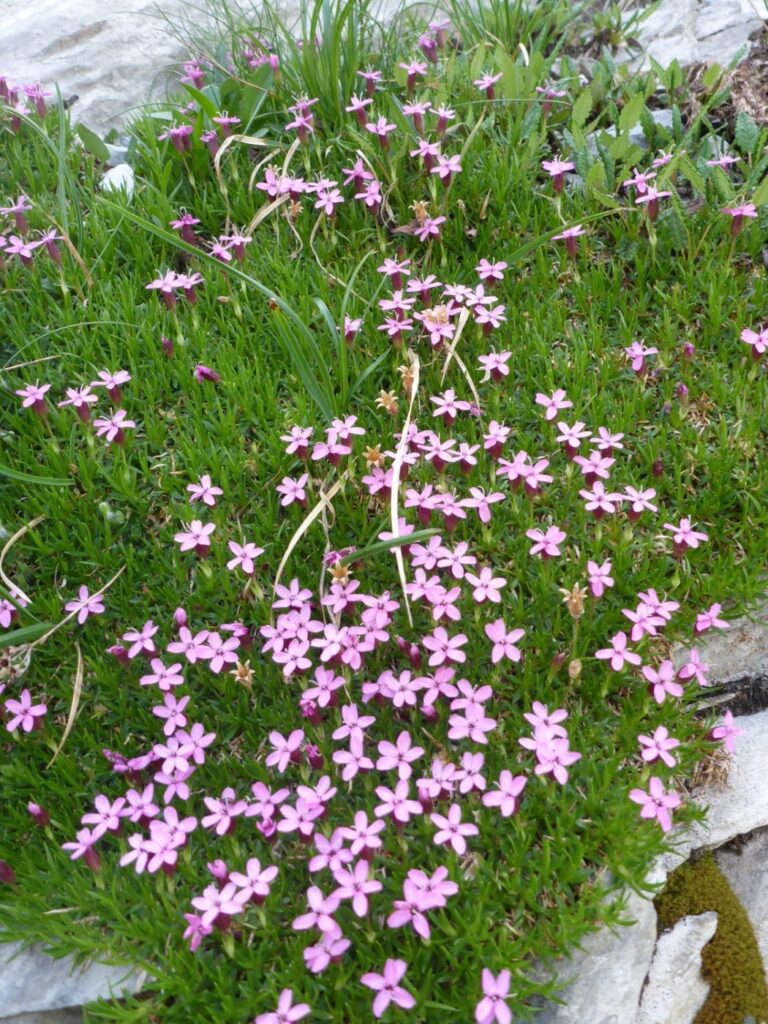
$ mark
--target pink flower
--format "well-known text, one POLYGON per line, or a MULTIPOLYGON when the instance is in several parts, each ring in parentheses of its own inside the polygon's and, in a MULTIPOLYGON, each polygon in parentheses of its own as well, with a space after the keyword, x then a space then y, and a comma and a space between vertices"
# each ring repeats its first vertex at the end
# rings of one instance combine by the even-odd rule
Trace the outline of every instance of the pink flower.
POLYGON ((673 533, 673 542, 676 554, 680 554, 688 548, 694 549, 698 548, 700 542, 706 542, 708 539, 708 535, 701 531, 694 530, 690 519, 683 517, 677 525, 665 523, 663 528, 673 533))
POLYGON ((429 923, 423 911, 442 905, 440 899, 421 890, 412 879, 406 878, 403 885, 403 899, 394 901, 393 910, 387 919, 387 926, 394 929, 405 925, 410 924, 416 933, 426 940, 430 939, 431 931, 429 923))
POLYGON ((641 670, 644 677, 650 684, 650 689, 655 701, 659 704, 663 703, 667 696, 679 697, 683 695, 684 690, 682 685, 675 680, 675 673, 673 663, 668 659, 661 662, 657 670, 646 665, 641 670))
POLYGON ((566 540, 566 534, 558 526, 552 525, 545 532, 539 529, 531 529, 526 532, 526 536, 535 542, 528 553, 532 555, 541 554, 542 558, 549 558, 561 556, 560 546, 566 540))
POLYGON ((677 674, 678 678, 684 680, 695 679, 700 686, 706 687, 710 685, 706 675, 710 668, 710 665, 702 662, 696 649, 691 649, 688 655, 688 661, 679 669, 677 674))
POLYGON ((404 1009, 412 1009, 416 1004, 415 998, 404 988, 398 983, 403 979, 408 967, 407 962, 397 959, 387 959, 382 974, 368 972, 360 978, 360 983, 376 992, 373 1003, 373 1014, 376 1019, 380 1018, 391 1003, 404 1009))
POLYGON ((567 228, 561 233, 553 236, 553 240, 560 240, 564 241, 567 253, 571 258, 575 259, 578 253, 577 238, 586 234, 586 231, 580 223, 571 227, 567 228))
POLYGON ((496 664, 504 658, 514 662, 520 662, 522 655, 516 644, 525 634, 525 630, 519 628, 508 631, 504 620, 500 618, 491 623, 486 624, 484 628, 485 635, 493 642, 491 657, 492 664, 496 664))
POLYGON ((697 615, 694 631, 698 636, 713 628, 724 630, 730 628, 730 624, 719 617, 723 605, 715 603, 706 611, 697 615))
POLYGON ((117 405, 121 403, 122 399, 121 386, 131 381, 131 375, 128 371, 120 369, 114 372, 105 370, 99 371, 97 375, 99 379, 91 382, 90 387, 94 388, 99 387, 104 387, 113 403, 117 405))
POLYGON ((326 933, 321 934, 320 942, 313 946, 306 947, 303 953, 304 959, 308 969, 315 974, 323 972, 331 962, 340 962, 342 955, 349 949, 351 942, 343 937, 340 932, 326 933))
POLYGON ((331 894, 340 900, 350 899, 354 913, 359 917, 363 917, 368 913, 369 905, 368 896, 383 889, 382 883, 374 879, 369 878, 369 865, 366 859, 361 859, 354 865, 352 869, 340 868, 333 873, 339 887, 331 894))
POLYGON ((425 750, 418 746, 412 746, 412 740, 410 734, 403 729, 394 744, 388 741, 381 741, 378 745, 379 757, 376 764, 377 770, 382 771, 397 769, 398 777, 402 780, 411 778, 412 772, 412 762, 423 756, 425 750))
POLYGON ((77 620, 79 624, 83 625, 89 616, 101 614, 106 610, 100 595, 90 595, 88 588, 85 586, 80 586, 78 593, 78 598, 70 601, 65 605, 65 611, 70 612, 77 612, 77 620))
POLYGON ((202 827, 214 829, 217 835, 221 836, 233 831, 236 818, 245 812, 247 805, 245 800, 238 800, 233 787, 228 787, 223 790, 220 798, 204 797, 204 802, 210 813, 201 819, 202 827))
POLYGON ((433 840, 436 845, 450 844, 455 853, 462 855, 466 852, 467 846, 465 837, 477 835, 479 831, 477 826, 470 822, 462 822, 461 807, 457 804, 452 804, 448 810, 447 817, 433 812, 430 816, 430 820, 438 829, 434 836, 433 840))
POLYGON ((256 1019, 255 1024, 291 1024, 307 1016, 312 1011, 308 1004, 301 1003, 293 1004, 293 991, 287 988, 282 990, 278 1002, 276 1011, 259 1015, 256 1019))
POLYGON ((306 894, 309 907, 309 911, 294 920, 291 926, 296 930, 308 930, 312 928, 317 928, 322 932, 336 932, 340 929, 332 915, 338 910, 341 901, 336 895, 325 897, 318 886, 309 886, 306 894))
POLYGON ((768 351, 768 328, 761 328, 758 333, 748 328, 741 331, 740 337, 743 342, 752 347, 752 356, 758 362, 768 351))
POLYGON ((554 190, 557 194, 563 191, 565 173, 574 169, 574 164, 569 161, 564 161, 558 158, 548 161, 542 161, 542 167, 551 177, 554 190))
POLYGON ((304 473, 297 479, 293 479, 289 477, 284 477, 281 484, 277 485, 276 489, 282 496, 280 504, 285 508, 294 502, 298 502, 302 506, 306 505, 306 489, 309 479, 308 473, 304 473))
POLYGON ((92 393, 89 385, 77 389, 71 388, 66 388, 67 399, 58 403, 58 407, 61 408, 70 405, 76 410, 78 416, 82 422, 87 423, 90 421, 90 413, 89 406, 97 402, 98 398, 92 393))
POLYGON ((738 235, 744 226, 745 219, 754 218, 758 217, 757 209, 753 203, 746 203, 736 207, 724 208, 722 212, 728 214, 732 217, 730 232, 732 236, 738 235))
POLYGON ((123 409, 119 409, 107 417, 99 417, 94 420, 94 427, 97 436, 104 436, 109 442, 113 442, 119 445, 123 445, 125 441, 124 430, 135 428, 136 422, 126 418, 128 413, 123 409))
POLYGON ((640 491, 631 486, 627 486, 622 499, 630 505, 628 513, 630 520, 637 520, 644 510, 653 512, 657 512, 658 508, 653 504, 651 499, 656 498, 656 491, 652 488, 646 490, 640 491))
POLYGON ((463 633, 450 637, 444 627, 436 627, 432 633, 427 635, 423 639, 423 645, 431 653, 428 664, 432 667, 436 667, 448 662, 462 663, 466 661, 466 655, 461 649, 469 640, 463 633))
POLYGON ((389 149, 389 141, 388 137, 390 133, 396 130, 397 126, 393 123, 387 122, 386 117, 382 115, 374 122, 367 122, 365 125, 366 130, 378 138, 383 149, 389 149))
POLYGON ((42 725, 42 719, 48 711, 45 704, 32 704, 32 698, 29 690, 25 688, 22 691, 18 700, 10 698, 5 701, 5 710, 9 718, 5 725, 8 732, 13 732, 20 727, 24 732, 29 733, 42 725))
POLYGON ((483 258, 474 269, 482 281, 493 280, 503 280, 504 276, 504 271, 508 268, 508 264, 504 261, 491 262, 487 259, 483 258))
POLYGON ((233 541, 229 541, 228 546, 234 557, 227 562, 227 569, 232 570, 240 567, 246 575, 251 576, 255 573, 255 561, 260 555, 264 553, 264 549, 250 542, 241 545, 233 541))
POLYGON ((680 805, 680 796, 674 791, 666 791, 661 779, 654 776, 649 779, 649 792, 637 788, 630 791, 629 798, 641 806, 640 818, 657 820, 665 833, 671 830, 672 824, 670 812, 680 805))
POLYGON ((121 638, 131 645, 127 652, 127 656, 130 660, 142 653, 153 654, 156 650, 156 646, 154 640, 152 639, 157 632, 158 628, 151 619, 146 621, 141 630, 128 630, 121 638))
POLYGON ((745 730, 735 724, 732 712, 730 710, 725 712, 721 725, 717 726, 710 731, 709 735, 709 739, 722 741, 726 751, 729 753, 734 753, 735 749, 734 741, 736 737, 745 733, 745 730))
POLYGON ((642 660, 640 656, 628 649, 628 639, 625 632, 620 631, 611 638, 611 647, 595 651, 595 657, 600 660, 608 660, 612 670, 618 672, 624 669, 625 663, 631 665, 640 665, 642 660))
POLYGON ((548 737, 536 747, 537 763, 534 770, 537 775, 551 774, 563 786, 569 779, 568 767, 582 758, 582 754, 570 750, 568 738, 564 736, 548 737))
POLYGON ((512 772, 503 769, 496 784, 497 788, 483 795, 482 800, 485 807, 497 807, 502 817, 508 817, 516 813, 519 808, 520 798, 527 782, 525 775, 513 776, 512 772))
POLYGON ((397 824, 404 825, 409 821, 411 816, 420 815, 423 811, 421 804, 416 800, 411 799, 409 795, 409 781, 400 779, 393 790, 382 787, 377 787, 375 792, 382 802, 374 809, 375 816, 380 818, 391 815, 397 824))
POLYGON ((494 87, 502 78, 504 74, 500 73, 494 75, 485 72, 480 78, 473 81, 473 83, 480 91, 485 92, 487 100, 493 100, 495 97, 495 91, 494 87))
POLYGON ((659 209, 659 199, 669 197, 672 193, 669 191, 662 191, 658 190, 653 186, 649 186, 643 194, 638 194, 635 199, 635 204, 647 204, 648 219, 653 222, 658 215, 659 209))
POLYGON ((573 403, 566 398, 565 390, 559 389, 554 392, 552 396, 548 396, 542 393, 537 393, 535 397, 535 402, 545 408, 545 419, 548 421, 554 420, 557 416, 559 411, 564 409, 573 407, 573 403))
POLYGON ((512 1015, 505 1000, 509 998, 511 975, 509 970, 502 970, 496 978, 489 969, 484 968, 482 972, 482 979, 483 997, 478 1003, 475 1009, 475 1019, 478 1024, 511 1024, 512 1015))
POLYGON ((209 552, 211 543, 210 538, 216 527, 213 523, 204 524, 199 520, 191 520, 187 530, 178 532, 174 536, 175 541, 179 544, 181 552, 192 551, 199 555, 204 556, 209 552))
POLYGON ((50 390, 51 385, 47 384, 42 385, 32 384, 28 384, 21 389, 17 389, 15 394, 22 398, 22 408, 32 408, 37 415, 44 417, 47 415, 47 403, 45 397, 46 393, 50 390))
POLYGON ((190 496, 189 500, 191 504, 197 501, 201 501, 209 507, 214 507, 216 504, 216 497, 220 496, 224 493, 222 489, 212 484, 210 475, 205 474, 200 479, 198 483, 192 483, 188 485, 186 489, 190 496))
POLYGON ((290 762, 298 763, 301 759, 301 746, 304 740, 304 732, 298 729, 291 732, 287 738, 277 731, 270 732, 269 739, 273 747, 272 752, 267 755, 265 763, 269 767, 275 767, 279 773, 284 773, 290 762))
POLYGON ((676 758, 668 752, 679 746, 680 741, 670 736, 667 727, 659 726, 651 736, 645 735, 639 735, 638 740, 642 748, 641 753, 642 759, 647 763, 652 764, 661 759, 669 767, 674 767, 677 763, 676 758))
POLYGON ((473 588, 473 598, 479 605, 487 600, 497 604, 501 602, 501 589, 506 586, 506 580, 500 577, 493 577, 493 570, 489 567, 483 567, 478 574, 466 573, 465 578, 473 588))
POLYGON ((590 591, 595 598, 601 598, 606 589, 614 586, 614 579, 610 575, 612 568, 611 560, 606 560, 600 565, 591 560, 587 562, 587 568, 590 591))

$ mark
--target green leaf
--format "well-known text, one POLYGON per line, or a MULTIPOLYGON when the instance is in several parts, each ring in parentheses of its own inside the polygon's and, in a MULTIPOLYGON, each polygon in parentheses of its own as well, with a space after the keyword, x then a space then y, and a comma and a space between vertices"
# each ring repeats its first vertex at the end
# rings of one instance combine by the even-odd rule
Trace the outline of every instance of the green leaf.
POLYGON ((747 112, 743 111, 737 115, 734 138, 736 146, 747 156, 751 156, 753 154, 760 135, 760 129, 751 116, 747 112))
POLYGON ((38 476, 12 469, 0 464, 0 476, 4 476, 18 482, 36 485, 59 486, 70 486, 74 483, 71 479, 38 476))
POLYGON ((606 179, 606 173, 604 165, 601 161, 596 161, 589 170, 586 176, 585 183, 590 189, 604 192, 607 186, 606 179))
POLYGON ((703 193, 705 189, 705 180, 687 155, 682 155, 678 166, 680 171, 696 190, 703 193))
POLYGON ((82 123, 77 123, 76 131, 87 151, 97 158, 101 162, 106 163, 109 159, 109 151, 106 145, 98 135, 82 123))
POLYGON ((752 195, 751 200, 756 207, 760 207, 766 205, 768 202, 768 173, 757 187, 752 195))
POLYGON ((217 104, 209 96, 187 83, 182 83, 185 90, 198 104, 205 113, 211 118, 218 114, 217 104))
POLYGON ((713 89, 719 82, 723 74, 723 69, 719 64, 715 63, 709 66, 702 76, 702 85, 708 90, 713 89))
POLYGON ((593 107, 593 96, 589 87, 583 91, 575 102, 572 109, 572 122, 575 127, 583 127, 593 107))
POLYGON ((622 133, 627 132, 638 124, 645 106, 645 96, 641 93, 637 93, 625 103, 619 118, 619 129, 622 133))
POLYGON ((0 649, 6 648, 12 646, 19 646, 33 641, 46 633, 53 628, 53 624, 49 623, 36 623, 31 625, 0 635, 0 649))
POLYGON ((362 548, 357 549, 342 558, 339 564, 344 565, 399 547, 420 542, 438 534, 440 530, 433 528, 429 528, 415 531, 409 535, 383 541, 375 542, 362 548))

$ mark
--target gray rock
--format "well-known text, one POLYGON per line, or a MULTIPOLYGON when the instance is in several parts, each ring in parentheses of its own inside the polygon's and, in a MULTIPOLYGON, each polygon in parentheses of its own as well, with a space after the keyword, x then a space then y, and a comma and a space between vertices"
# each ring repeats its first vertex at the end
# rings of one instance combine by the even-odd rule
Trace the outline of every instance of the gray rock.
MULTIPOLYGON (((768 681, 768 605, 761 607, 751 618, 744 617, 733 621, 727 630, 713 630, 703 635, 692 644, 698 651, 702 660, 710 665, 709 678, 712 684, 720 686, 729 686, 747 679, 768 681)), ((677 656, 682 658, 684 653, 680 652, 677 656)))
POLYGON ((737 837, 768 826, 768 787, 764 784, 768 773, 768 710, 756 714, 735 717, 735 723, 745 732, 735 740, 735 752, 731 757, 727 784, 721 788, 696 789, 693 794, 693 800, 707 808, 707 820, 703 823, 694 823, 687 829, 674 833, 675 851, 660 858, 651 869, 647 880, 649 884, 660 885, 666 880, 667 874, 690 856, 691 852, 702 848, 715 850, 737 837))
MULTIPOLYGON (((57 81, 65 99, 75 95, 79 98, 71 108, 73 118, 101 131, 124 124, 145 100, 165 100, 169 83, 177 80, 179 64, 194 51, 190 39, 231 37, 224 8, 215 4, 189 3, 184 0, 125 0, 114 6, 105 5, 102 0, 10 0, 0 4, 0 73, 19 83, 42 81, 49 89, 57 81)), ((282 0, 280 6, 289 25, 295 22, 301 0, 282 0)), ((228 8, 235 12, 239 4, 246 13, 258 12, 258 5, 246 0, 229 0, 228 8)), ((383 17, 394 8, 395 0, 381 0, 373 13, 383 17)))
POLYGON ((76 966, 71 957, 55 959, 47 955, 42 948, 36 946, 24 951, 18 943, 0 945, 0 1011, 6 1016, 54 1011, 80 1006, 100 998, 118 997, 139 991, 143 978, 128 968, 92 963, 82 967, 76 966))
POLYGON ((762 830, 753 835, 739 850, 725 849, 719 851, 716 857, 718 864, 747 912, 755 932, 768 979, 768 830, 762 830))
POLYGON ((109 166, 114 167, 122 163, 127 163, 129 150, 128 142, 116 144, 105 143, 109 156, 109 166))
MULTIPOLYGON (((57 81, 65 98, 76 94, 79 98, 72 108, 72 116, 94 127, 109 127, 125 122, 131 110, 150 96, 162 97, 174 65, 184 57, 185 49, 163 20, 156 16, 156 0, 133 0, 108 8, 99 0, 20 0, 0 7, 0 71, 15 81, 25 82, 42 80, 49 89, 57 81)), ((185 5, 182 0, 164 0, 163 11, 170 19, 181 17, 185 5)))
MULTIPOLYGON (((671 131, 673 124, 673 113, 671 109, 666 108, 649 111, 651 118, 655 124, 659 125, 671 131)), ((648 148, 648 143, 642 127, 639 123, 630 130, 629 134, 630 142, 643 148, 648 148)), ((617 130, 616 126, 612 125, 605 129, 605 134, 615 137, 617 134, 617 130)), ((590 139, 595 136, 589 136, 590 139)))
POLYGON ((83 1012, 81 1008, 59 1010, 37 1013, 26 1013, 9 1017, 0 1017, 0 1024, 83 1024, 83 1012))
POLYGON ((701 951, 717 930, 717 915, 714 911, 699 915, 683 917, 670 931, 663 934, 658 940, 635 1024, 691 1024, 706 1000, 710 987, 701 975, 701 951))
POLYGON ((102 191, 109 192, 122 190, 126 193, 127 197, 131 197, 134 189, 135 177, 133 170, 129 164, 122 163, 108 169, 103 175, 99 183, 99 187, 102 191))
POLYGON ((624 50, 617 55, 617 61, 628 63, 633 69, 648 70, 650 55, 666 68, 675 58, 683 66, 701 62, 716 62, 726 67, 743 49, 747 55, 753 37, 760 34, 763 29, 767 12, 758 0, 662 0, 658 7, 631 32, 643 52, 641 57, 624 50))
POLYGON ((559 981, 571 983, 560 996, 564 1005, 547 1004, 536 1018, 536 1024, 627 1024, 634 1021, 642 988, 650 965, 656 940, 656 913, 652 902, 632 893, 629 898, 625 916, 636 922, 615 932, 603 928, 587 938, 569 961, 562 961, 555 967, 559 981))

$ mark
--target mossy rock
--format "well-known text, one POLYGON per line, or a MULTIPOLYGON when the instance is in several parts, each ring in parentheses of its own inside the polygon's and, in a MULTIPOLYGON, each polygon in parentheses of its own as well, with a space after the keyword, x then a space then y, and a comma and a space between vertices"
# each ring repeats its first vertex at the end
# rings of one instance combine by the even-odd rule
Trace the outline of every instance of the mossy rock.
POLYGON ((660 927, 666 931, 684 916, 716 911, 719 917, 715 935, 702 951, 702 975, 710 984, 709 996, 695 1019, 695 1024, 742 1024, 749 1015, 759 1022, 768 1022, 768 990, 765 979, 765 970, 752 926, 746 912, 711 854, 706 854, 695 862, 688 862, 670 874, 665 890, 655 901, 660 927))

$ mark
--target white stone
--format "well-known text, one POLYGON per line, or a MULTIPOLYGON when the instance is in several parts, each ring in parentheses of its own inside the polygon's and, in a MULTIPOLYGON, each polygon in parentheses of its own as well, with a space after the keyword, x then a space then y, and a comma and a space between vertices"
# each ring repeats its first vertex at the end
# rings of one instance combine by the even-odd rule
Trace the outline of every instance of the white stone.
POLYGON ((128 968, 92 963, 82 967, 76 966, 71 957, 53 959, 37 946, 25 951, 17 943, 0 944, 0 1013, 3 1017, 75 1007, 100 998, 119 997, 124 994, 137 992, 141 986, 141 977, 128 968))
POLYGON ((640 56, 622 50, 617 59, 628 63, 634 68, 646 69, 650 66, 649 55, 665 67, 676 58, 683 66, 701 62, 716 62, 726 67, 743 49, 745 56, 749 51, 752 39, 762 31, 767 12, 760 0, 664 0, 636 27, 631 28, 630 33, 643 52, 640 56))
MULTIPOLYGON (((759 608, 750 618, 742 617, 731 622, 728 630, 711 630, 696 639, 691 645, 697 649, 702 661, 710 666, 708 674, 711 683, 721 686, 727 686, 749 679, 765 679, 768 683, 768 605, 759 608)), ((684 656, 682 651, 676 656, 676 663, 684 656)), ((723 618, 729 619, 728 613, 723 613, 723 618)))
POLYGON ((661 935, 657 943, 635 1024, 691 1024, 706 1000, 710 987, 701 975, 701 951, 714 935, 717 925, 717 915, 714 911, 701 914, 684 917, 669 931, 661 935))
MULTIPOLYGON (((162 97, 173 66, 185 56, 185 48, 158 14, 156 0, 131 0, 108 7, 100 0, 8 0, 0 6, 0 71, 16 82, 43 81, 48 89, 57 81, 63 97, 80 96, 72 108, 72 116, 95 128, 106 130, 126 121, 131 111, 151 95, 162 97)), ((163 0, 162 11, 171 20, 180 19, 185 6, 183 0, 163 0)))
POLYGON ((561 961, 554 967, 560 982, 570 981, 569 985, 559 996, 564 1005, 547 1004, 536 1018, 536 1024, 630 1024, 634 1021, 642 988, 650 965, 656 940, 656 913, 652 902, 633 893, 629 897, 624 917, 636 922, 613 933, 606 927, 587 937, 569 961, 561 961))
POLYGON ((111 168, 104 173, 99 184, 99 188, 103 191, 124 191, 129 198, 133 195, 135 178, 133 170, 129 164, 125 163, 121 163, 111 168))
POLYGON ((752 836, 738 852, 734 850, 721 850, 717 855, 717 863, 748 914, 756 936, 768 980, 768 831, 761 831, 752 836))

